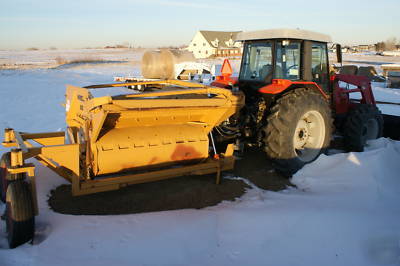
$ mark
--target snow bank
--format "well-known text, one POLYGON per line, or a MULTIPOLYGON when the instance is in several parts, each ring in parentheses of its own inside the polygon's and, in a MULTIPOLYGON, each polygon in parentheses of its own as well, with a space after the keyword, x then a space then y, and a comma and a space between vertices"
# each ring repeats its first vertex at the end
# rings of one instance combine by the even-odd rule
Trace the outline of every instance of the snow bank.
POLYGON ((398 204, 400 197, 400 142, 382 138, 371 142, 364 153, 337 154, 332 156, 322 156, 314 163, 306 166, 299 173, 294 176, 293 181, 300 190, 315 200, 312 205, 318 205, 322 213, 328 210, 335 224, 330 227, 325 230, 334 230, 337 235, 331 240, 336 241, 346 240, 346 253, 354 252, 354 257, 363 256, 365 260, 353 265, 385 264, 392 265, 400 263, 400 228, 396 220, 400 217, 400 208, 398 204))
POLYGON ((353 200, 359 199, 363 201, 368 200, 372 203, 381 200, 394 197, 400 199, 400 195, 395 195, 400 189, 400 142, 382 138, 370 142, 363 153, 342 153, 329 156, 321 155, 317 162, 306 166, 294 176, 292 182, 297 185, 299 189, 304 190, 311 188, 320 192, 331 191, 335 185, 342 192, 351 189, 356 189, 362 186, 365 188, 363 193, 350 195, 353 200), (353 182, 348 182, 350 174, 353 182), (365 194, 367 188, 369 193, 365 194))

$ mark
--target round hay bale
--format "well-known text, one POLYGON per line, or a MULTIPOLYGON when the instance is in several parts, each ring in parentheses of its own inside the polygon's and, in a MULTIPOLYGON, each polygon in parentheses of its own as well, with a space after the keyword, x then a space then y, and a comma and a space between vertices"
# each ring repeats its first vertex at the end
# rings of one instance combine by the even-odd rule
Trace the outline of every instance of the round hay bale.
POLYGON ((175 64, 190 61, 196 61, 193 55, 191 52, 178 50, 164 49, 160 51, 148 51, 143 55, 142 60, 142 65, 141 67, 142 71, 142 75, 144 78, 161 79, 175 79, 175 64))
POLYGON ((146 51, 143 56, 142 58, 141 67, 142 76, 145 78, 158 78, 162 70, 162 66, 159 64, 160 58, 160 51, 146 51))

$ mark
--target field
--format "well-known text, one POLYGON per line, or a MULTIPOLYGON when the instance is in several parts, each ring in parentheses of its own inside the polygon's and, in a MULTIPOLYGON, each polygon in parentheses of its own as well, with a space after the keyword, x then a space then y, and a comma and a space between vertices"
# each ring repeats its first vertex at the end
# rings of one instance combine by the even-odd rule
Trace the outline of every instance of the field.
MULTIPOLYGON (((67 184, 51 171, 36 163, 40 214, 36 220, 36 233, 34 241, 12 250, 7 249, 5 223, 0 223, 0 266, 30 265, 247 265, 400 265, 400 208, 398 203, 400 199, 400 142, 382 138, 371 142, 363 153, 347 153, 333 149, 302 169, 290 181, 278 175, 259 151, 250 149, 244 158, 238 161, 234 172, 225 173, 222 186, 213 185, 213 176, 189 177, 130 187, 120 191, 76 198, 71 198, 67 184)), ((140 59, 143 51, 116 49, 88 50, 0 52, 0 135, 2 139, 4 128, 11 127, 21 131, 39 132, 65 129, 64 110, 60 103, 64 102, 65 84, 84 86, 99 83, 111 83, 115 76, 140 76, 140 59)), ((383 63, 400 62, 400 58, 357 54, 344 56, 345 60, 353 64, 378 66, 383 63)), ((374 91, 378 100, 400 103, 400 91, 384 88, 383 84, 374 84, 374 91)), ((398 106, 379 105, 384 113, 400 115, 398 106)), ((129 93, 127 89, 120 89, 117 93, 129 93)), ((108 94, 109 90, 97 92, 108 94)), ((5 205, 0 205, 1 214, 5 205)))

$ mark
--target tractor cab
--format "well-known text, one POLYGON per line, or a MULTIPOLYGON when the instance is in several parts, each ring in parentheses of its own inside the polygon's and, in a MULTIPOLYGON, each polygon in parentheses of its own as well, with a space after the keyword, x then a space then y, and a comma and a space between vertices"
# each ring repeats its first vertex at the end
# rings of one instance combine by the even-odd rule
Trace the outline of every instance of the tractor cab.
POLYGON ((330 92, 329 79, 329 68, 327 42, 331 42, 331 38, 327 35, 304 30, 290 29, 275 29, 238 33, 236 40, 244 42, 244 47, 240 73, 239 76, 239 87, 245 92, 258 91, 272 93, 277 92, 276 88, 267 86, 273 84, 278 84, 280 80, 287 80, 286 84, 293 84, 289 82, 313 82, 327 94, 330 92))

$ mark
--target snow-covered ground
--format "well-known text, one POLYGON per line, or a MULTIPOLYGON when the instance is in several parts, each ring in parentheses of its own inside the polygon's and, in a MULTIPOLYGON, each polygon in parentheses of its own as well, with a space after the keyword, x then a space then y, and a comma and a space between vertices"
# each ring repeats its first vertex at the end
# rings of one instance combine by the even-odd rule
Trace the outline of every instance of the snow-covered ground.
POLYGON ((142 49, 138 50, 130 49, 73 49, 69 50, 48 50, 26 51, 10 51, 0 50, 0 69, 23 69, 38 68, 52 68, 64 63, 71 61, 108 61, 131 62, 140 61, 143 51, 142 49))
MULTIPOLYGON (((378 68, 377 70, 380 71, 379 66, 383 64, 393 63, 397 63, 400 62, 400 58, 396 56, 382 56, 374 54, 370 53, 372 52, 369 52, 365 53, 343 53, 343 60, 344 64, 359 64, 372 65, 378 68)), ((336 54, 330 54, 330 58, 335 58, 336 54)))
MULTIPOLYGON (((277 192, 266 191, 255 187, 249 189, 245 195, 233 202, 223 202, 216 206, 198 210, 191 209, 128 215, 104 216, 78 216, 58 214, 50 210, 47 204, 47 198, 50 190, 64 183, 64 180, 49 170, 37 164, 38 188, 40 214, 37 218, 35 241, 33 245, 27 244, 12 250, 7 249, 4 222, 0 222, 0 266, 29 265, 194 265, 393 265, 400 265, 400 257, 400 143, 387 139, 379 139, 371 143, 364 153, 341 153, 328 156, 323 155, 316 161, 300 170, 291 181, 299 187, 277 192)), ((50 69, 0 70, 0 138, 5 127, 12 127, 17 130, 32 131, 52 131, 64 128, 64 110, 60 103, 64 102, 65 84, 83 86, 96 83, 110 83, 115 76, 140 75, 138 65, 107 64, 78 66, 72 68, 50 69)), ((389 98, 400 102, 400 95, 396 90, 386 91, 389 98)), ((0 213, 5 206, 0 205, 0 213)))
POLYGON ((400 89, 394 89, 382 87, 378 85, 379 86, 374 86, 373 89, 374 95, 376 100, 382 102, 386 102, 395 103, 393 104, 377 104, 382 113, 391 115, 400 116, 400 89))

